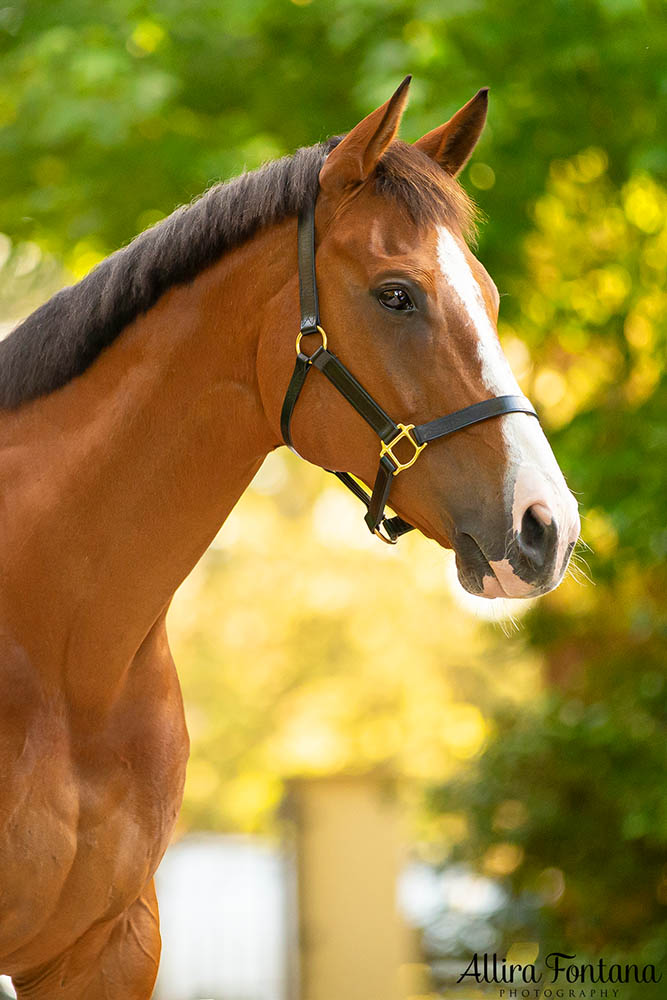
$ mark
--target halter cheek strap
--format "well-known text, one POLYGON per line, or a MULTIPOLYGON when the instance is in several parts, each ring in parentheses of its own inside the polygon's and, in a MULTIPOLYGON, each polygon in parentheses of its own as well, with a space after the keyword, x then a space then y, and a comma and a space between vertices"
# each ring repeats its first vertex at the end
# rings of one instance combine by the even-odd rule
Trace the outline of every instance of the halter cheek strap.
POLYGON ((320 323, 315 264, 315 232, 314 221, 315 205, 314 201, 298 217, 298 260, 301 316, 300 330, 296 342, 297 358, 281 411, 281 430, 286 444, 294 451, 290 427, 293 412, 309 372, 313 369, 319 370, 373 429, 381 442, 378 470, 372 492, 368 493, 360 483, 346 472, 333 472, 368 509, 364 519, 370 530, 384 541, 392 544, 414 527, 399 517, 386 517, 385 511, 394 477, 412 466, 428 443, 474 424, 512 412, 522 412, 537 417, 532 404, 522 395, 506 395, 488 399, 420 425, 396 423, 371 396, 340 360, 328 349, 327 336, 320 323), (301 350, 303 339, 314 335, 320 336, 320 343, 310 355, 301 350), (404 462, 396 455, 395 448, 403 441, 413 449, 404 462))

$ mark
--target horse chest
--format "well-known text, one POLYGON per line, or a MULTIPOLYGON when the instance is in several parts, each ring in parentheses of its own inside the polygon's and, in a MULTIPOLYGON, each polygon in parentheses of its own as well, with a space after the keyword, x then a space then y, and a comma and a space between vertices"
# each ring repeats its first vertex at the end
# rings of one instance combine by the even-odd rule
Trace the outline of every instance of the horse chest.
POLYGON ((38 963, 68 946, 95 921, 116 915, 135 899, 154 872, 168 841, 181 801, 187 746, 180 698, 151 698, 134 685, 99 724, 74 725, 65 700, 47 695, 17 646, 8 657, 6 643, 0 661, 0 770, 3 776, 3 793, 0 805, 0 965, 18 968, 38 963))

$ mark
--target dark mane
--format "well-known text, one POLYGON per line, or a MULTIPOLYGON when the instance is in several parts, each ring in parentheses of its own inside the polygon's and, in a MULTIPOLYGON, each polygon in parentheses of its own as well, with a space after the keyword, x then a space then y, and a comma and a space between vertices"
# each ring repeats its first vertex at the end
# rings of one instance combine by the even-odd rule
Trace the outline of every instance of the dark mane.
MULTIPOLYGON (((246 241, 262 227, 294 215, 317 195, 319 170, 327 154, 341 141, 339 136, 316 146, 299 149, 296 153, 209 189, 201 198, 139 235, 126 247, 112 254, 76 285, 62 289, 0 342, 0 407, 11 408, 58 389, 85 370, 136 316, 149 310, 169 287, 187 282, 229 250, 246 241)), ((390 145, 376 171, 376 190, 400 202, 417 224, 447 221, 466 232, 474 220, 474 209, 462 188, 423 153, 398 140, 390 145)))

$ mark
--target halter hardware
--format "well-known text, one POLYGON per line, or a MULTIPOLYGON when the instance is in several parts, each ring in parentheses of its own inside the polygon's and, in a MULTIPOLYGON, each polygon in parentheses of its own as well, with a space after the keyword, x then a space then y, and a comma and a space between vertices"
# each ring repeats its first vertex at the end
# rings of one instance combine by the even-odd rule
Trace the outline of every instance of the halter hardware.
MULTIPOLYGON (((396 545, 398 541, 399 535, 390 535, 386 526, 386 521, 389 519, 384 519, 378 526, 373 529, 373 534, 383 542, 390 545, 396 545), (383 533, 383 529, 387 534, 383 533)), ((411 527, 405 530, 412 530, 412 527, 411 527)))
POLYGON ((417 443, 411 433, 415 428, 415 424, 410 424, 406 425, 400 422, 396 425, 400 432, 388 442, 381 441, 380 459, 387 455, 396 467, 393 473, 394 476, 414 465, 417 459, 426 446, 427 442, 420 444, 417 443), (408 440, 414 449, 414 453, 410 460, 406 462, 401 462, 393 452, 393 448, 403 439, 408 440))
POLYGON ((350 473, 330 470, 368 508, 364 519, 370 531, 387 544, 395 544, 400 536, 412 530, 413 526, 399 516, 389 517, 384 514, 394 477, 412 466, 429 442, 449 435, 479 422, 513 412, 522 412, 538 418, 530 401, 520 395, 508 395, 493 397, 420 425, 397 423, 388 415, 347 368, 328 348, 327 336, 320 323, 315 264, 315 204, 314 200, 299 214, 297 236, 301 318, 300 331, 296 339, 296 363, 285 396, 281 413, 281 429, 285 443, 295 452, 290 427, 292 415, 308 373, 315 368, 323 374, 372 428, 381 440, 379 464, 375 482, 371 494, 350 473), (310 356, 301 351, 302 338, 317 333, 323 341, 310 356), (415 452, 406 463, 396 457, 394 449, 405 438, 412 446, 415 452))
POLYGON ((301 353, 301 341, 304 336, 309 336, 315 333, 319 333, 322 339, 322 344, 316 350, 313 355, 307 356, 311 362, 316 353, 321 349, 327 350, 327 335, 323 328, 319 325, 317 325, 315 330, 303 330, 298 333, 296 340, 296 353, 298 357, 301 353))

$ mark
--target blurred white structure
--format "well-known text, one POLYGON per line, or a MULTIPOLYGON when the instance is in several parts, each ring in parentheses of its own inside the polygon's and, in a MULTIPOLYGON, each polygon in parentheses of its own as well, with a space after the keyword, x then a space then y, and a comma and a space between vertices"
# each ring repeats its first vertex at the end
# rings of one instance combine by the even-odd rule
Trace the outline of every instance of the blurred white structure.
POLYGON ((280 848, 258 837, 199 835, 188 837, 168 850, 156 876, 163 944, 161 964, 154 1000, 291 1000, 288 963, 290 944, 288 940, 288 865, 280 848))

